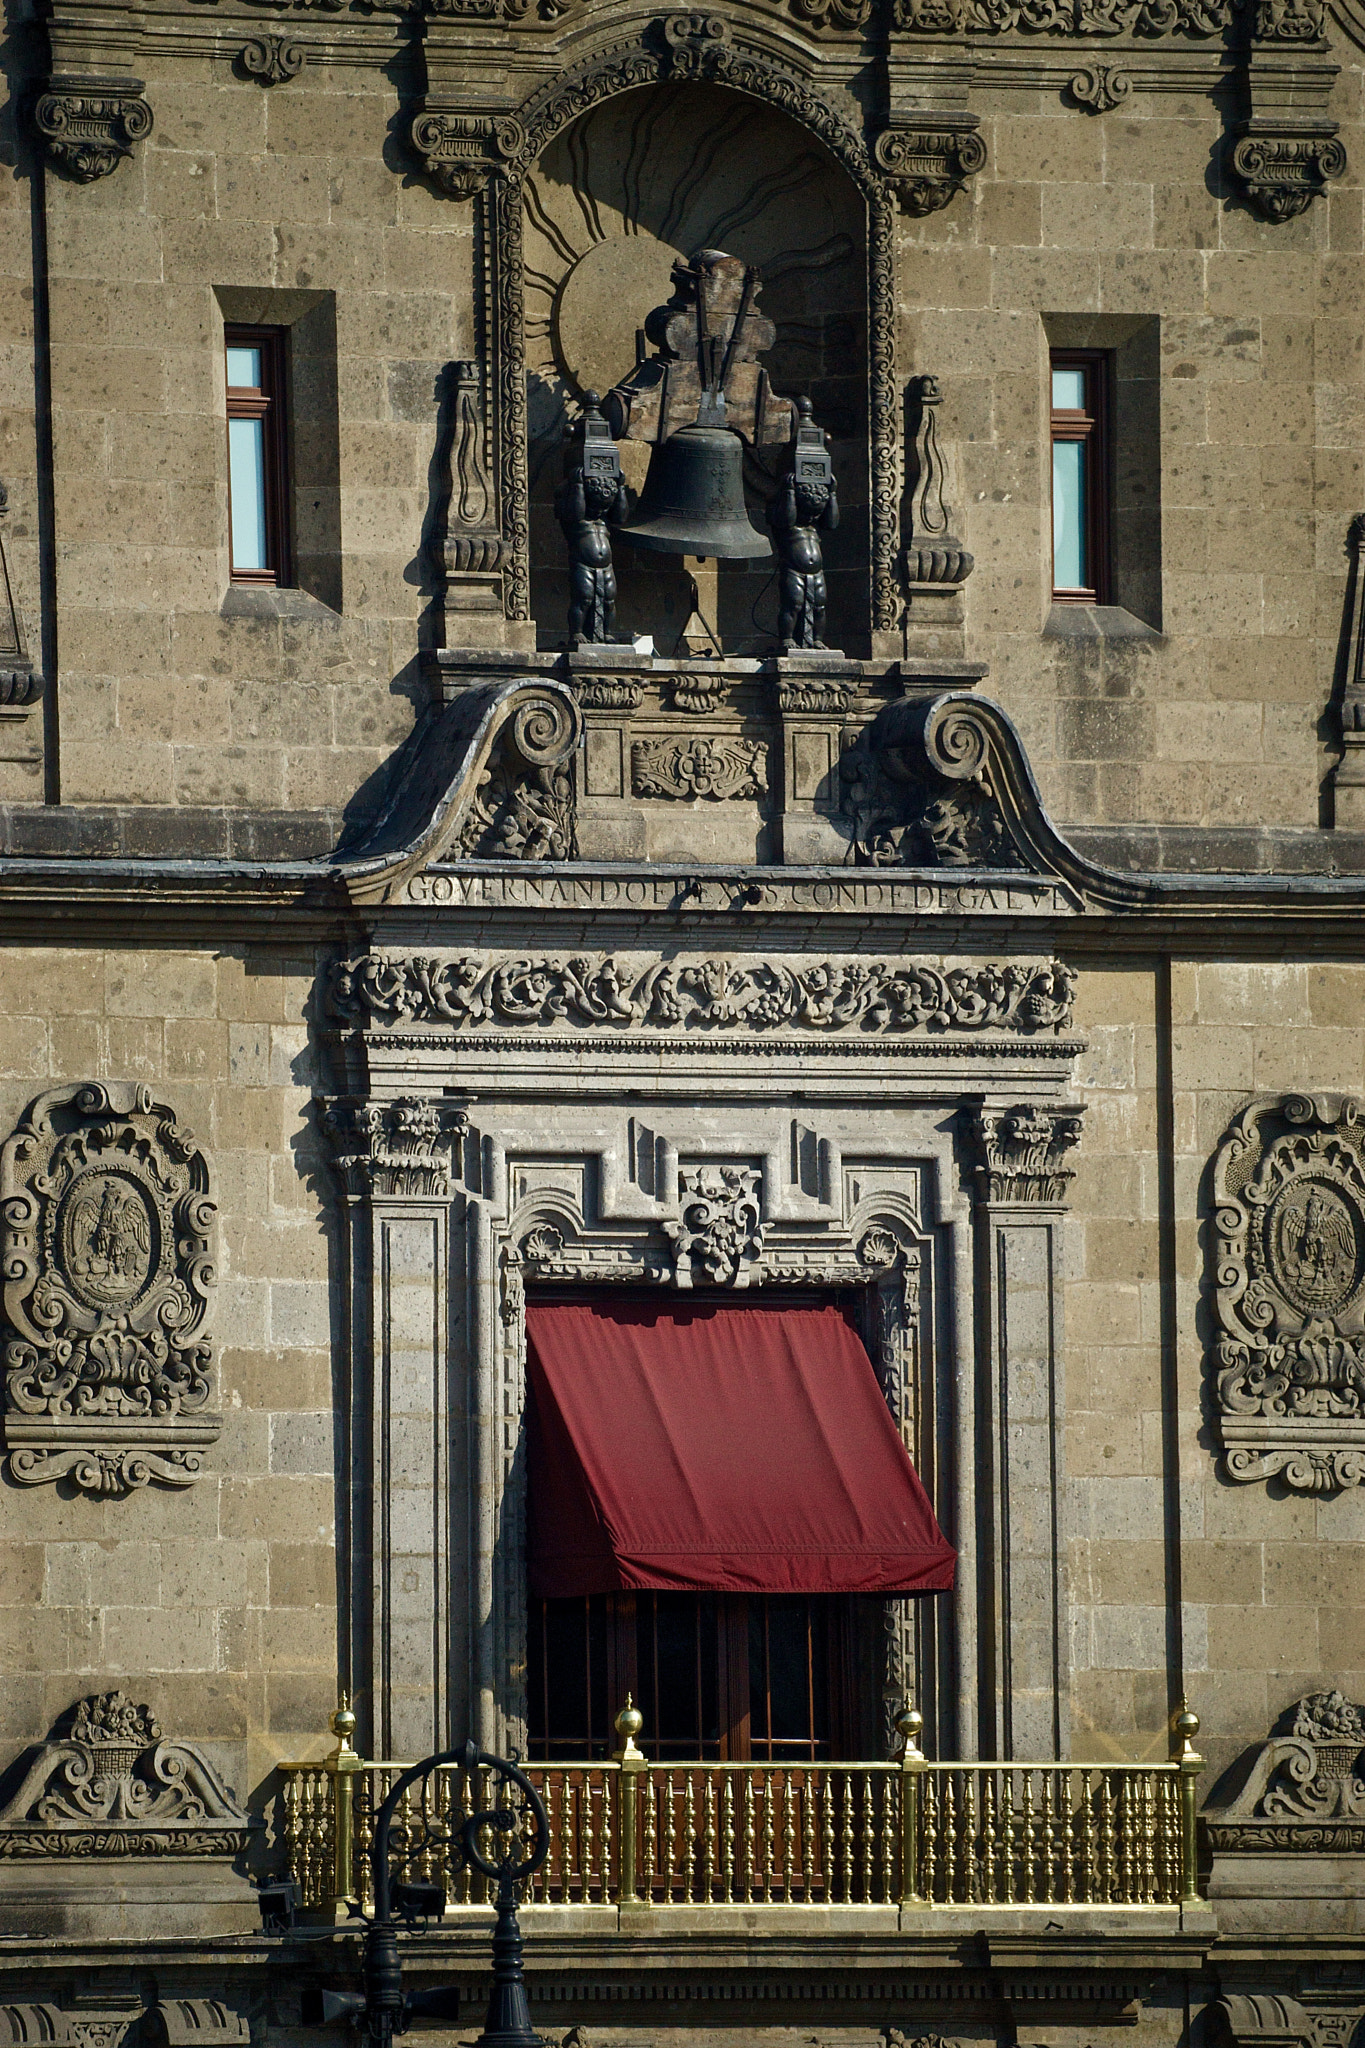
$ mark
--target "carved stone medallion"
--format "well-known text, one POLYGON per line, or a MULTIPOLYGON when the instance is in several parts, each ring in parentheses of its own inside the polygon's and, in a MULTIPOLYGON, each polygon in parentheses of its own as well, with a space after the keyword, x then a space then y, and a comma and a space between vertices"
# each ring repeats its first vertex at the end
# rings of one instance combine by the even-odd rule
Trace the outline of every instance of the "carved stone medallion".
POLYGON ((635 796, 686 800, 760 797, 767 792, 766 746, 760 742, 701 735, 635 741, 632 747, 632 785, 635 796))
POLYGON ((1217 1155, 1214 1173, 1217 1237, 1215 1293, 1221 1330, 1216 1347, 1216 1394, 1227 1474, 1243 1482, 1282 1474, 1287 1484, 1304 1491, 1330 1491, 1365 1481, 1365 1133, 1359 1104, 1353 1098, 1290 1096, 1263 1098, 1245 1110, 1217 1155))
POLYGON ((93 1084, 40 1096, 0 1154, 4 1262, 6 1434, 10 1477, 27 1484, 69 1476, 87 1492, 118 1492, 150 1482, 189 1485, 199 1469, 198 1448, 216 1439, 220 1419, 208 1412, 212 1348, 205 1328, 213 1284, 213 1217, 206 1162, 191 1133, 141 1085, 93 1084))

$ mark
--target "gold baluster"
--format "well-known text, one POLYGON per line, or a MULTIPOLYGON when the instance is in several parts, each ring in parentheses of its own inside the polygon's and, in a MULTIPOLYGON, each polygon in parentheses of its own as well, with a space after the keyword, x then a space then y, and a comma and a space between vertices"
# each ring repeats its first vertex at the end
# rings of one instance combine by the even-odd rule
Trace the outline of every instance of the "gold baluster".
POLYGON ((1064 1903, 1070 1904, 1076 1901, 1075 1793, 1075 1773, 1063 1770, 1058 1772, 1060 1810, 1063 1889, 1062 1896, 1064 1903))
POLYGON ((727 1904, 734 1903, 735 1853, 735 1815, 734 1772, 727 1770, 722 1774, 722 1817, 723 1901, 727 1904))
POLYGON ((754 1818, 754 1782, 751 1774, 747 1770, 743 1774, 742 1822, 743 1898, 746 1904, 753 1902, 754 1818))
POLYGON ((984 1903, 997 1903, 999 1840, 996 1819, 997 1809, 996 1774, 988 1769, 981 1774, 981 1895, 984 1903))
POLYGON ((1023 1903, 1031 1904, 1036 1902, 1036 1877, 1035 1866, 1036 1844, 1033 1786, 1033 1771, 1026 1768, 1022 1771, 1021 1822, 1022 1850, 1023 1903))
POLYGON ((1180 1901, 1182 1905, 1199 1903, 1197 1826, 1198 1780, 1204 1761, 1192 1744, 1199 1730, 1199 1718, 1182 1698, 1182 1709, 1174 1725, 1178 1746, 1175 1757, 1179 1770, 1181 1867, 1180 1901))
POLYGON ((873 1877, 875 1833, 870 1774, 865 1770, 858 1772, 859 1790, 861 1853, 861 1885, 863 1903, 871 1903, 873 1898, 873 1877))
POLYGON ((942 1809, 943 1837, 943 1851, 945 1867, 945 1902, 958 1902, 958 1885, 960 1858, 960 1846, 957 1827, 957 1771, 944 1773, 942 1809))
MULTIPOLYGON (((900 1837, 897 1791, 901 1781, 895 1773, 879 1773, 877 1784, 881 1815, 880 1846, 881 1853, 879 1903, 896 1903, 900 1896, 900 1887, 897 1881, 897 1853, 900 1837)), ((914 1882, 913 1845, 910 1868, 914 1882)))
POLYGON ((833 1904, 836 1900, 835 1857, 835 1823, 836 1773, 828 1768, 823 1772, 821 1829, 822 1835, 822 1860, 825 1904, 833 1904))
POLYGON ((647 1768, 647 1761, 634 1740, 643 1727, 643 1718, 628 1692, 624 1708, 616 1715, 615 1726, 622 1746, 613 1754, 619 1768, 619 1823, 617 1833, 617 1906, 622 1907, 642 1904, 637 1885, 638 1820, 638 1778, 647 1768))
POLYGON ((783 1807, 783 1903, 793 1904, 793 1887, 795 1870, 797 1822, 792 1770, 788 1768, 782 1776, 783 1807))
POLYGON ((939 1773, 926 1771, 923 1776, 921 1790, 923 1849, 918 1882, 927 1903, 943 1902, 947 1894, 941 1889, 942 1879, 941 1853, 942 1845, 942 1817, 940 1803, 939 1773))
POLYGON ((841 1903, 853 1903, 853 1867, 854 1849, 853 1826, 853 1795, 849 1772, 845 1770, 840 1773, 841 1791, 841 1903))
MULTIPOLYGON (((696 1829, 695 1796, 695 1773, 688 1771, 684 1780, 683 1840, 679 1860, 679 1867, 682 1880, 682 1899, 685 1904, 693 1900, 696 1829)), ((707 1817, 704 1821, 703 1862, 703 1877, 704 1891, 701 1902, 710 1903, 714 1846, 714 1828, 707 1817)), ((703 1783, 703 1806, 705 1815, 706 1803, 704 1778, 703 1783)))
POLYGON ((1051 1904, 1059 1902, 1056 1863, 1056 1794, 1055 1773, 1049 1770, 1041 1772, 1043 1799, 1042 1826, 1042 1876, 1043 1884, 1042 1903, 1051 1904))
POLYGON ((776 1842, 774 1803, 775 1791, 775 1773, 770 1769, 763 1774, 760 1786, 764 1816, 763 1839, 763 1865, 762 1882, 764 1903, 771 1903, 772 1887, 775 1874, 776 1842))
POLYGON ((802 1865, 805 1903, 814 1903, 817 1885, 816 1811, 825 1774, 812 1768, 804 1773, 802 1792, 802 1815, 803 1837, 802 1865))
POLYGON ((704 1819, 704 1896, 701 1902, 710 1903, 714 1900, 717 1873, 718 1830, 716 1804, 716 1782, 713 1774, 707 1772, 702 1778, 704 1819))
POLYGON ((968 1769, 963 1774, 963 1832, 966 1886, 966 1897, 969 1903, 979 1903, 981 1896, 979 1861, 979 1845, 977 1825, 977 1773, 968 1769))

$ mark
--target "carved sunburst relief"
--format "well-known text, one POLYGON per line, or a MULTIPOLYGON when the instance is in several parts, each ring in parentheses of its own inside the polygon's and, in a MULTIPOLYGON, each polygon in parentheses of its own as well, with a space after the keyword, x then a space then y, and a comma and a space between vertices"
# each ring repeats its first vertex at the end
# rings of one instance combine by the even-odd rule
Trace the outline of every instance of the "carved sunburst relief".
MULTIPOLYGON (((860 195, 821 145, 789 119, 739 95, 705 84, 663 84, 620 96, 588 112, 547 149, 525 186, 525 307, 532 497, 533 610, 548 640, 562 639, 567 590, 552 502, 566 440, 588 389, 605 392, 636 360, 636 333, 650 310, 668 298, 673 260, 703 247, 723 248, 762 271, 762 311, 777 324, 777 344, 765 360, 777 391, 812 396, 818 419, 829 429, 845 520, 827 555, 832 576, 831 623, 837 633, 841 618, 865 575, 867 482, 864 218, 860 195)), ((639 558, 623 545, 617 549, 621 626, 655 633, 664 652, 681 624, 682 577, 668 557, 639 558)), ((772 565, 723 565, 722 624, 730 647, 753 635, 775 604, 759 597, 772 565)), ((766 470, 746 455, 746 491, 757 524, 784 450, 766 470)), ((639 489, 650 450, 641 444, 621 444, 629 483, 639 489)))

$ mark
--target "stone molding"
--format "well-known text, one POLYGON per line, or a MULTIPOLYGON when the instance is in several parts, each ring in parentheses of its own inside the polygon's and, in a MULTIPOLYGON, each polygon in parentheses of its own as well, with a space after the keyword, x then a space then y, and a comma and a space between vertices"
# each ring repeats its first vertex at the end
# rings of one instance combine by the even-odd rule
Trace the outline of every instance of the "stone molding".
POLYGON ((1365 1846, 1365 1710, 1335 1689, 1303 1697, 1284 1713, 1273 1735, 1253 1754, 1238 1789, 1228 1799, 1205 1807, 1205 1821, 1214 1851, 1233 1854, 1362 1852, 1365 1846))
POLYGON ((1072 1022, 1076 974, 1059 960, 952 967, 877 962, 715 958, 634 964, 622 956, 570 959, 471 956, 439 958, 368 953, 335 966, 328 990, 328 1011, 342 1023, 371 1032, 420 1023, 469 1030, 603 1029, 616 1033, 646 1027, 665 1035, 699 1031, 709 1037, 796 1028, 814 1035, 852 1033, 867 1037, 913 1033, 1062 1033, 1072 1022))
POLYGON ((1065 1162, 1067 1152, 1081 1141, 1084 1111, 1082 1107, 1057 1109, 1018 1105, 1005 1109, 974 1108, 966 1113, 966 1136, 976 1156, 974 1174, 978 1202, 985 1205, 1058 1204, 1064 1202, 1076 1169, 1065 1162))
POLYGON ((236 1856, 247 1847, 255 1825, 205 1755, 191 1743, 164 1739, 149 1711, 117 1691, 80 1700, 29 1763, 12 1797, 0 1811, 0 1860, 236 1856))
POLYGON ((54 73, 33 107, 33 124, 50 157, 70 176, 81 183, 108 176, 153 131, 153 110, 143 96, 143 81, 138 78, 54 73))
POLYGON ((901 212, 919 219, 944 208, 958 192, 966 190, 967 180, 985 166, 987 152, 974 115, 937 113, 919 116, 899 115, 877 137, 873 151, 874 160, 893 186, 901 212))
POLYGON ((9 1476, 24 1485, 68 1477, 81 1490, 108 1495, 156 1482, 183 1488, 199 1474, 201 1448, 217 1439, 222 1420, 209 1411, 213 1352, 207 1326, 216 1280, 213 1252, 215 1221, 208 1163, 193 1134, 142 1084, 91 1083, 40 1095, 0 1152, 0 1195, 4 1272, 6 1441, 9 1476))
POLYGON ((1226 1476, 1243 1483, 1279 1476, 1294 1490, 1325 1494, 1365 1482, 1365 1130, 1360 1103, 1350 1096, 1287 1094, 1257 1098, 1240 1116, 1215 1156, 1213 1178, 1215 1214, 1214 1293, 1220 1330, 1213 1353, 1215 1408, 1226 1476))

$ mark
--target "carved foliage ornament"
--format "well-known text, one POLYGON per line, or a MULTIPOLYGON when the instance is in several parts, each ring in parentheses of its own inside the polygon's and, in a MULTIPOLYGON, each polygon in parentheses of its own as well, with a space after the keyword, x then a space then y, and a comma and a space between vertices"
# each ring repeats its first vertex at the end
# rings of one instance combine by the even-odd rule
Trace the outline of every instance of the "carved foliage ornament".
POLYGON ((675 1249, 674 1283, 681 1289, 692 1288, 694 1279, 703 1285, 747 1286, 762 1247, 763 1229, 759 1197, 760 1171, 752 1166, 708 1165, 681 1169, 679 1178, 680 1220, 663 1226, 675 1249))
POLYGON ((273 35, 249 38, 241 50, 241 60, 244 70, 264 86, 285 82, 297 76, 305 64, 306 52, 303 45, 294 39, 273 35))
POLYGON ((619 959, 436 959, 420 956, 392 959, 369 953, 335 968, 329 999, 336 1017, 366 1027, 420 1023, 461 1028, 570 1026, 754 1033, 784 1027, 817 1033, 854 1032, 871 1036, 914 1032, 1061 1031, 1071 1022, 1076 974, 1062 962, 1010 962, 955 968, 854 961, 795 964, 722 960, 655 963, 641 969, 619 959))
POLYGON ((205 1327, 215 1278, 212 1254, 214 1219, 207 1164, 190 1131, 142 1085, 93 1084, 41 1095, 0 1154, 0 1207, 3 1213, 6 1421, 10 1476, 26 1484, 69 1475, 85 1491, 117 1492, 155 1480, 180 1487, 192 1482, 199 1468, 197 1448, 217 1437, 220 1418, 207 1412, 213 1350, 205 1327))
POLYGON ((1241 1115, 1215 1159, 1216 1303, 1220 1331, 1215 1350, 1215 1396, 1228 1477, 1250 1482, 1280 1474, 1292 1489, 1325 1493, 1365 1481, 1365 1131, 1358 1102, 1348 1097, 1287 1095, 1259 1099, 1241 1115))
POLYGON ((72 177, 84 183, 110 174, 153 129, 153 112, 143 95, 143 81, 134 78, 54 75, 34 106, 33 123, 50 156, 72 177))
POLYGON ((571 757, 578 730, 565 705, 547 697, 520 710, 500 737, 473 798, 456 850, 465 854, 533 861, 575 859, 577 852, 575 795, 571 757))
POLYGON ((404 1097, 385 1103, 337 1098, 326 1105, 322 1123, 334 1146, 337 1164, 349 1193, 368 1197, 443 1198, 449 1191, 451 1172, 450 1143, 466 1128, 466 1116, 425 1099, 404 1097))
POLYGON ((1099 38, 1132 35, 1148 39, 1181 36, 1204 39, 1223 33, 1242 10, 1246 0, 896 0, 896 26, 912 32, 937 35, 959 34, 994 35, 1016 32, 1099 38))
POLYGON ((1276 1731, 1255 1755, 1239 1789, 1228 1799, 1205 1810, 1213 1846, 1224 1851, 1365 1848, 1365 1782, 1365 1710, 1335 1689, 1304 1697, 1282 1716, 1276 1731))
POLYGON ((945 207, 957 192, 964 190, 967 178, 982 169, 986 160, 986 144, 976 132, 976 116, 961 117, 955 122, 941 115, 937 120, 911 124, 900 121, 882 131, 874 146, 874 159, 891 181, 902 212, 913 217, 923 217, 945 207))
POLYGON ((1082 1133, 1082 1111, 1075 1109, 1056 1110, 1019 1105, 1005 1110, 980 1110, 972 1113, 968 1132, 977 1152, 976 1176, 978 1200, 991 1204, 1062 1202, 1075 1172, 1064 1157, 1079 1141, 1082 1133))
POLYGON ((632 745, 632 786, 635 796, 687 800, 761 797, 767 792, 767 749, 764 743, 702 735, 639 740, 632 745))
POLYGON ((0 1812, 0 1859, 55 1856, 118 1857, 149 1855, 235 1856, 247 1847, 253 1824, 207 1758, 193 1745, 165 1740, 150 1712, 118 1691, 81 1700, 38 1751, 12 1797, 0 1812))

